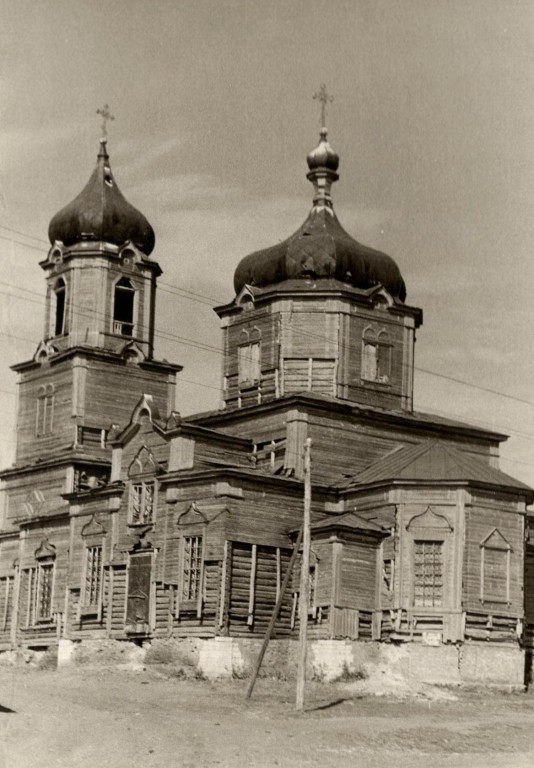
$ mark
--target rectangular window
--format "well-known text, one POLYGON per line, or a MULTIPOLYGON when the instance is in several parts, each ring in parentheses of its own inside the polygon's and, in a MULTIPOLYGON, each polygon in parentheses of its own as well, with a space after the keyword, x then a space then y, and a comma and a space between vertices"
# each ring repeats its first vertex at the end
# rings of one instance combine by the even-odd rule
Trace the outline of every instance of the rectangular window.
POLYGON ((54 562, 45 562, 24 571, 26 590, 26 626, 32 626, 38 622, 51 620, 52 614, 52 603, 54 568, 54 562))
POLYGON ((260 355, 260 343, 256 342, 251 344, 242 345, 238 347, 238 381, 240 385, 251 385, 257 383, 260 379, 261 368, 260 355))
POLYGON ((103 547, 100 545, 86 547, 86 554, 84 596, 84 607, 97 607, 100 602, 102 581, 102 557, 103 547))
POLYGON ((180 599, 182 601, 194 601, 198 600, 201 594, 202 586, 202 536, 185 536, 183 539, 183 548, 180 599))
POLYGON ((419 541, 415 540, 414 545, 414 605, 418 607, 442 607, 443 603, 443 541, 419 541))
POLYGON ((509 562, 510 558, 508 550, 488 547, 482 547, 481 555, 482 559, 482 571, 481 600, 486 601, 504 603, 509 602, 510 584, 510 573, 509 562))
POLYGON ((51 617, 52 609, 53 567, 53 563, 48 563, 39 565, 38 605, 38 619, 43 620, 51 617))
POLYGON ((130 520, 131 524, 150 524, 153 522, 154 504, 154 481, 133 483, 132 482, 130 494, 130 520))

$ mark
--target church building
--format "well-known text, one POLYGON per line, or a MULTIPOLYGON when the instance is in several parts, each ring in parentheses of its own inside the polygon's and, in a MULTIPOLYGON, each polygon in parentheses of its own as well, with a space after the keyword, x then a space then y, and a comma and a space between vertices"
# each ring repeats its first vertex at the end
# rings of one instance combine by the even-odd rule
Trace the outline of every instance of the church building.
MULTIPOLYGON (((312 207, 303 224, 288 239, 242 258, 234 272, 234 299, 214 309, 220 318, 224 349, 222 406, 219 410, 182 417, 174 386, 182 367, 155 358, 154 328, 159 265, 152 256, 156 238, 148 220, 123 197, 111 170, 106 141, 102 140, 95 169, 82 193, 50 220, 48 256, 40 264, 46 276, 46 306, 43 334, 33 357, 12 367, 18 377, 17 444, 14 465, 0 473, 4 498, 0 520, 0 650, 59 648, 75 649, 104 641, 148 646, 159 641, 190 642, 232 659, 246 659, 267 628, 302 523, 304 445, 312 440, 312 510, 309 626, 312 660, 328 669, 330 653, 350 665, 393 648, 407 649, 415 667, 431 651, 437 666, 450 667, 452 681, 522 684, 534 626, 534 547, 528 545, 527 507, 534 499, 534 491, 499 469, 499 447, 506 435, 413 410, 414 350, 423 311, 407 302, 406 285, 394 259, 358 242, 342 228, 334 210, 331 194, 340 163, 323 128, 318 146, 307 156, 308 178, 313 188, 312 207)), ((288 650, 298 635, 298 566, 284 597, 273 640, 288 650)))

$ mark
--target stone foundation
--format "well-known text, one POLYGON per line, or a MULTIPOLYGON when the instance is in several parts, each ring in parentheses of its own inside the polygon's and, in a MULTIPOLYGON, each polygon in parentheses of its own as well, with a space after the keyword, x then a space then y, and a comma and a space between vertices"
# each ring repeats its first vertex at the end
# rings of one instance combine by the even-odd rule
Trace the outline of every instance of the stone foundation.
MULTIPOLYGON (((344 640, 317 640, 308 642, 307 677, 323 681, 363 679, 376 675, 412 682, 443 685, 477 685, 516 689, 524 687, 525 654, 519 647, 509 644, 469 643, 454 645, 427 646, 417 643, 390 644, 344 640)), ((217 637, 209 639, 156 639, 139 643, 115 640, 74 641, 62 639, 57 647, 42 650, 39 655, 29 650, 6 651, 0 654, 0 663, 23 663, 39 666, 46 662, 48 668, 57 656, 57 667, 114 667, 135 670, 159 664, 179 675, 193 675, 210 679, 235 677, 244 678, 251 674, 262 643, 260 639, 217 637)), ((298 645, 296 640, 282 639, 269 642, 260 672, 261 676, 288 679, 296 674, 298 645)))

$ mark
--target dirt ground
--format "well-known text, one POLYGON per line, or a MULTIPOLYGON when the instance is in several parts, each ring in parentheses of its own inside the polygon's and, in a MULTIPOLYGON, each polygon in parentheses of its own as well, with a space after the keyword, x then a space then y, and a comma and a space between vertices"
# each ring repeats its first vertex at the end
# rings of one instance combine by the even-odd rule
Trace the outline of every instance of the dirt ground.
POLYGON ((462 765, 471 768, 525 768, 534 764, 534 695, 465 691, 437 691, 410 697, 371 696, 358 690, 358 683, 309 683, 306 693, 306 712, 297 714, 294 708, 294 683, 260 679, 250 702, 245 701, 246 680, 212 683, 202 680, 180 679, 154 668, 140 672, 75 670, 56 672, 4 667, 0 671, 0 768, 103 768, 164 767, 195 768, 258 766, 320 766, 324 768, 343 766, 394 768, 455 768, 462 765))

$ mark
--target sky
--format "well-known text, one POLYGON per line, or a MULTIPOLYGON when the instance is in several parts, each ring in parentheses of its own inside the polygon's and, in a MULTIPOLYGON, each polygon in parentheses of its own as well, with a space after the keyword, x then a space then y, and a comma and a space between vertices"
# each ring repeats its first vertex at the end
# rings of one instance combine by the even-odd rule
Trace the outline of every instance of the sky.
POLYGON ((327 115, 330 142, 340 156, 340 179, 333 188, 334 207, 342 224, 355 238, 396 258, 407 285, 409 303, 424 309, 416 346, 415 408, 467 421, 511 435, 502 452, 502 470, 534 486, 534 348, 532 343, 534 268, 534 3, 530 0, 268 0, 106 0, 0 0, 0 259, 0 463, 7 467, 13 458, 16 377, 8 366, 31 358, 43 333, 44 274, 38 264, 46 255, 48 222, 85 186, 96 161, 101 121, 95 111, 107 103, 116 119, 109 126, 109 150, 115 179, 126 198, 146 215, 157 233, 153 257, 162 265, 156 325, 156 356, 185 365, 177 386, 177 408, 184 414, 218 407, 221 363, 219 321, 211 307, 231 300, 233 271, 243 255, 286 238, 301 225, 311 205, 312 188, 306 177, 306 154, 318 143, 319 105, 312 97, 323 81, 334 98, 327 115))

